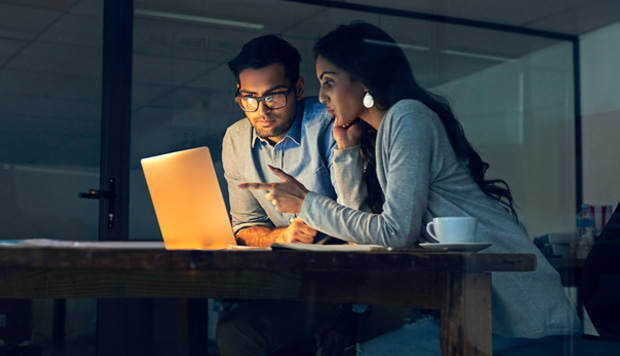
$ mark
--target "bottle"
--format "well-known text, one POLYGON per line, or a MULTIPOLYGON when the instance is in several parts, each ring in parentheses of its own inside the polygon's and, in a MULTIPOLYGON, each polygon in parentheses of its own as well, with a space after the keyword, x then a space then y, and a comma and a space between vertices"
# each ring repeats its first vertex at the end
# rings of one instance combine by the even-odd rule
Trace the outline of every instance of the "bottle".
POLYGON ((591 212, 590 205, 588 204, 582 204, 579 212, 577 216, 577 226, 578 240, 576 250, 576 259, 585 259, 587 256, 594 242, 593 238, 594 228, 594 218, 591 212))

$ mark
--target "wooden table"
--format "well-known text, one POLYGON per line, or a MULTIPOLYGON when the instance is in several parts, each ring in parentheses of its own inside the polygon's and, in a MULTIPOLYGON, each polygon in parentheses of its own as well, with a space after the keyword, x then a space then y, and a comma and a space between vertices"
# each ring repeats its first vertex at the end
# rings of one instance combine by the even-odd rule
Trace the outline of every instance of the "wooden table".
POLYGON ((427 250, 348 252, 317 252, 282 250, 267 251, 247 250, 193 251, 168 251, 153 243, 85 242, 77 243, 64 242, 48 244, 0 244, 0 298, 224 298, 287 299, 344 303, 359 303, 417 307, 441 311, 441 349, 443 355, 491 355, 491 271, 530 271, 536 268, 536 257, 532 254, 504 254, 433 252, 427 250))

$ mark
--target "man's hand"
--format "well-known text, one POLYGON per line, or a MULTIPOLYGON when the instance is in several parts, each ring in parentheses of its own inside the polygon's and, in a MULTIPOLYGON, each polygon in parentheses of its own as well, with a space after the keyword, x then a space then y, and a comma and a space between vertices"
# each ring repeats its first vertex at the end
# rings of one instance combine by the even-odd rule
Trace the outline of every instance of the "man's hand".
POLYGON ((250 226, 240 231, 236 236, 237 241, 239 245, 269 247, 273 242, 288 243, 306 243, 310 244, 314 242, 314 238, 318 235, 318 232, 306 224, 299 217, 288 226, 279 228, 264 226, 250 226))
POLYGON ((309 226, 303 221, 299 218, 296 218, 289 226, 281 230, 281 233, 276 240, 276 242, 285 243, 299 243, 312 244, 314 240, 318 233, 317 231, 309 226))
POLYGON ((281 179, 281 182, 271 183, 242 183, 237 186, 241 189, 245 189, 264 190, 269 192, 264 196, 269 200, 270 200, 278 212, 296 214, 300 212, 305 197, 308 191, 300 182, 280 169, 269 165, 269 170, 281 179))

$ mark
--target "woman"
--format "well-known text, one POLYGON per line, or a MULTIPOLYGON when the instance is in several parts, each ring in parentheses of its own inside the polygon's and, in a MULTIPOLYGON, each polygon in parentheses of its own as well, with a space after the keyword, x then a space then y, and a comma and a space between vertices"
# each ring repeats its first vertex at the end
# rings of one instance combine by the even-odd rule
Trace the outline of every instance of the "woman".
MULTIPOLYGON (((559 276, 530 240, 525 229, 513 213, 511 195, 506 185, 483 179, 488 166, 466 141, 462 128, 446 102, 421 88, 414 79, 407 59, 393 39, 379 28, 363 22, 356 22, 349 25, 339 27, 319 40, 315 46, 316 74, 321 84, 319 98, 335 118, 334 134, 341 150, 362 149, 371 164, 375 163, 378 194, 369 175, 368 186, 367 206, 353 199, 344 206, 328 198, 309 191, 293 178, 275 167, 270 169, 284 181, 277 183, 247 183, 239 186, 246 189, 264 189, 278 210, 296 214, 310 226, 329 235, 357 244, 377 244, 394 247, 409 247, 418 242, 432 241, 423 227, 436 216, 470 216, 478 218, 478 228, 474 242, 493 243, 485 252, 534 253, 538 258, 537 271, 493 273, 493 346, 495 350, 552 336, 577 333, 580 327, 578 318, 562 290, 559 276), (361 126, 366 124, 376 131, 376 140, 361 126)), ((362 355, 397 354, 401 355, 439 354, 439 332, 437 319, 430 318, 410 325, 361 345, 362 355)), ((340 192, 346 191, 346 180, 338 183, 340 192)), ((338 155, 334 155, 334 167, 338 167, 338 155)))

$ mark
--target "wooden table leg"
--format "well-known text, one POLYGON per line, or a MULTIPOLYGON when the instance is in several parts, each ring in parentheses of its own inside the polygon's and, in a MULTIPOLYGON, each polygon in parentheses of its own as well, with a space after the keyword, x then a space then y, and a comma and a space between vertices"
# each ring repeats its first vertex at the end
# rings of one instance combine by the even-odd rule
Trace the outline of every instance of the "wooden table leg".
POLYGON ((195 299, 181 298, 177 300, 177 356, 203 356, 208 354, 208 322, 209 314, 208 299, 195 299))
POLYGON ((492 314, 491 273, 447 273, 441 305, 441 351, 443 356, 472 356, 477 355, 492 356, 492 314))
POLYGON ((54 299, 53 306, 53 316, 52 339, 52 348, 55 350, 63 350, 65 345, 66 305, 66 299, 54 299))
POLYGON ((152 348, 153 342, 152 322, 153 318, 153 300, 140 298, 133 298, 129 299, 98 299, 97 304, 97 325, 96 356, 148 356, 153 354, 152 348))
POLYGON ((177 356, 188 356, 189 352, 189 343, 188 328, 189 324, 188 319, 188 304, 186 298, 181 298, 177 300, 177 356))

